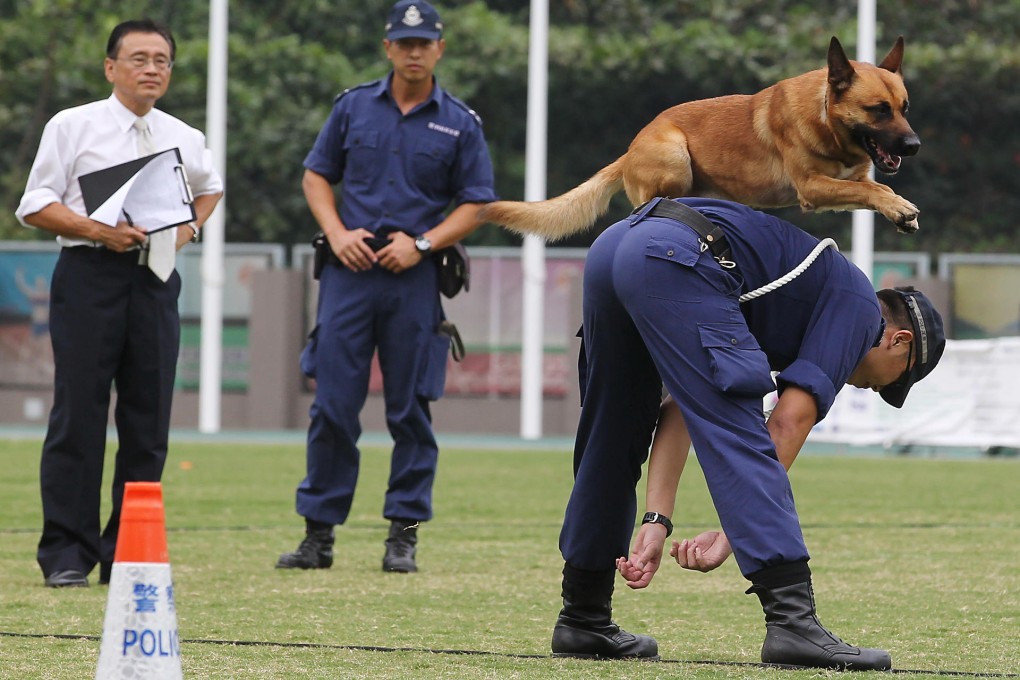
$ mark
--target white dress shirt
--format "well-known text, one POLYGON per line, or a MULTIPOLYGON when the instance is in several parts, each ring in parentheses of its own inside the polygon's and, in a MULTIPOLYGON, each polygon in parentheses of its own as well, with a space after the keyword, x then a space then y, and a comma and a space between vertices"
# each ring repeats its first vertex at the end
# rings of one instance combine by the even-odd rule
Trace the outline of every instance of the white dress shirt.
MULTIPOLYGON (((137 116, 112 95, 107 99, 64 110, 56 114, 45 126, 37 153, 16 216, 21 224, 28 226, 23 217, 36 213, 52 203, 61 203, 80 215, 87 214, 78 179, 82 175, 138 158, 137 131, 132 126, 137 116)), ((194 196, 213 194, 223 191, 222 180, 213 168, 211 153, 206 147, 204 134, 165 112, 153 108, 144 118, 148 124, 157 151, 179 147, 194 196)), ((98 245, 94 242, 58 236, 57 240, 63 246, 98 245)))

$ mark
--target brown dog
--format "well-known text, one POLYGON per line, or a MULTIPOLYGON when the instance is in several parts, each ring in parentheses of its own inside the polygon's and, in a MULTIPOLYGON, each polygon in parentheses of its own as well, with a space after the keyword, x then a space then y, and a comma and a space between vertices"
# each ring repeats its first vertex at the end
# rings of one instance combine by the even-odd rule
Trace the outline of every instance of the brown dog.
POLYGON ((917 230, 919 208, 868 176, 872 164, 887 175, 898 172, 902 156, 916 154, 921 142, 907 121, 908 98, 901 72, 904 43, 901 35, 879 66, 849 60, 835 36, 829 44, 828 67, 786 79, 753 95, 732 95, 681 104, 664 111, 636 135, 626 154, 571 191, 552 199, 536 202, 499 201, 486 205, 480 217, 519 232, 536 234, 554 241, 589 227, 606 211, 611 197, 622 187, 635 207, 656 196, 696 196, 726 199, 759 208, 779 208, 799 203, 805 211, 868 209, 877 210, 906 234, 917 230))

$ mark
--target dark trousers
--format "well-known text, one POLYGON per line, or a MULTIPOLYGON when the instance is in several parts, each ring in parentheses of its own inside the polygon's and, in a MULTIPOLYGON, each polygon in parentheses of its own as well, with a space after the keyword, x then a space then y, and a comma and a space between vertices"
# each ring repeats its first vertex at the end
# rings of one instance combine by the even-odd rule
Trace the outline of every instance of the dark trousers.
POLYGON ((307 439, 307 475, 296 491, 296 512, 309 520, 343 525, 349 514, 359 473, 360 455, 357 443, 361 433, 359 415, 367 396, 373 354, 378 351, 385 401, 387 427, 394 441, 389 479, 383 507, 384 518, 425 521, 432 518, 432 490, 438 459, 438 449, 431 425, 430 403, 443 394, 450 339, 436 331, 442 318, 435 266, 430 258, 419 265, 396 275, 378 266, 366 272, 353 272, 333 261, 324 267, 320 281, 317 324, 301 359, 303 373, 316 379, 316 395, 310 410, 311 421, 307 439))
POLYGON ((62 249, 51 283, 50 328, 55 365, 54 400, 42 453, 40 473, 44 525, 36 556, 44 574, 71 568, 88 574, 97 562, 110 563, 114 557, 124 483, 130 481, 159 481, 166 460, 172 396, 181 331, 177 306, 181 280, 175 271, 165 284, 138 262, 138 252, 118 253, 102 248, 75 247, 62 249), (119 441, 113 478, 111 515, 100 535, 100 500, 112 385, 117 391, 115 420, 119 441))
POLYGON ((739 281, 720 268, 709 253, 701 253, 696 234, 686 226, 672 220, 646 219, 632 226, 625 221, 608 228, 592 245, 585 264, 583 314, 583 404, 575 446, 575 479, 559 541, 565 562, 582 570, 612 570, 616 557, 627 556, 636 513, 636 486, 653 436, 663 382, 683 413, 720 520, 744 575, 775 564, 808 560, 787 474, 778 460, 763 417, 762 398, 772 387, 767 360, 748 330, 737 301, 739 281))

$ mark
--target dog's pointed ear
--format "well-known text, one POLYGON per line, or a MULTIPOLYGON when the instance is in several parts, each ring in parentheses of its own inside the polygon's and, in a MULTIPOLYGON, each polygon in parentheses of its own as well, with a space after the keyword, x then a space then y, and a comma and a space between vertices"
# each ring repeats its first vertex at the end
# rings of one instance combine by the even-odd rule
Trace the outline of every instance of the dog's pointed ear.
POLYGON ((850 87, 855 74, 855 71, 838 39, 834 35, 830 42, 827 59, 828 65, 828 81, 831 88, 838 93, 844 92, 850 87))
POLYGON ((901 73, 901 69, 904 49, 904 40, 903 36, 899 36, 894 45, 888 54, 879 65, 879 67, 898 74, 901 73))

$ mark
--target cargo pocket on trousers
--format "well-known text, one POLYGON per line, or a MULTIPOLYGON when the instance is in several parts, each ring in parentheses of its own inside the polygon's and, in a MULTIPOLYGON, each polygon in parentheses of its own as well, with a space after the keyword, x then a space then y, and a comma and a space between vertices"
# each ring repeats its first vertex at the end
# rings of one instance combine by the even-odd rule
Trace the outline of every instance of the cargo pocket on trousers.
POLYGON ((423 364, 419 373, 417 395, 430 401, 435 401, 442 397, 445 387, 447 360, 450 350, 450 337, 434 331, 429 337, 428 343, 422 360, 423 364))
POLYGON ((717 323, 713 324, 699 324, 699 332, 702 345, 708 351, 713 379, 716 386, 725 393, 736 396, 762 397, 775 389, 767 358, 746 325, 738 323, 717 323))
POLYGON ((684 302, 701 302, 701 295, 693 292, 683 285, 675 285, 678 265, 691 272, 701 257, 700 247, 694 233, 686 234, 678 230, 675 238, 653 237, 646 242, 644 273, 646 290, 649 297, 684 302))
POLYGON ((580 338, 580 346, 577 365, 579 388, 579 406, 583 407, 585 397, 588 375, 586 350, 583 337, 583 325, 577 332, 575 337, 580 338))
POLYGON ((302 372, 306 377, 314 379, 316 376, 316 354, 318 341, 319 325, 317 324, 309 334, 307 343, 300 356, 299 365, 302 372))

